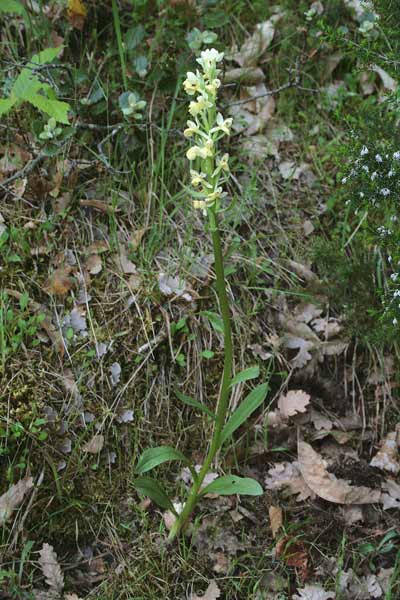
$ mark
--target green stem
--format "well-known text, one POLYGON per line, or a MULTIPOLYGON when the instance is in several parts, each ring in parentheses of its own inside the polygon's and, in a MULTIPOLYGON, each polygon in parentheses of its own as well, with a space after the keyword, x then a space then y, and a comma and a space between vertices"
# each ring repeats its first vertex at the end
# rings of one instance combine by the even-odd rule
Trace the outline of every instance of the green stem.
POLYGON ((184 508, 175 522, 170 532, 168 540, 173 541, 189 518, 199 498, 199 490, 221 445, 221 433, 225 423, 230 394, 230 384, 232 376, 233 349, 229 305, 225 282, 223 259, 217 215, 214 207, 207 209, 212 239, 215 262, 216 286, 224 329, 224 363, 213 434, 209 450, 197 478, 193 483, 188 495, 184 508))
POLYGON ((117 43, 120 61, 122 73, 123 82, 125 91, 129 90, 128 89, 128 85, 127 72, 125 58, 125 54, 121 31, 120 19, 117 2, 116 0, 112 0, 112 12, 113 16, 114 28, 117 40, 117 43))

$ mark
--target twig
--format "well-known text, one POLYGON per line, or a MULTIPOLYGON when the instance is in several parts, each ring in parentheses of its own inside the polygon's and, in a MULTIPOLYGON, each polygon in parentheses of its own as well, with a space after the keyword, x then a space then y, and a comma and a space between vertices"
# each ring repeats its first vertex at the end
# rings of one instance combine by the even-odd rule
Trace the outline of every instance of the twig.
POLYGON ((2 188, 8 185, 14 181, 26 175, 34 169, 36 165, 48 156, 44 153, 40 153, 37 157, 28 162, 22 169, 18 171, 13 175, 6 179, 1 182, 2 188))
POLYGON ((300 76, 299 59, 297 58, 295 67, 293 71, 289 71, 289 74, 292 75, 294 71, 294 77, 292 76, 289 81, 275 89, 269 90, 263 93, 252 96, 246 99, 227 103, 224 106, 228 107, 233 106, 242 105, 264 97, 270 96, 278 94, 287 89, 294 88, 304 91, 315 93, 319 93, 320 90, 314 88, 310 88, 304 87, 300 85, 300 76))

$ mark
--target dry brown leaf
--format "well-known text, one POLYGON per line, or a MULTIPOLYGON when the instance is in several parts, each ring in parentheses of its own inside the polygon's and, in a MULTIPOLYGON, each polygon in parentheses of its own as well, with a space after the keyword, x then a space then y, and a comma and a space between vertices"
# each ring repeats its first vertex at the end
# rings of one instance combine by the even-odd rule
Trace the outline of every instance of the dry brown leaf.
POLYGON ((301 390, 291 390, 285 395, 281 395, 278 401, 278 407, 282 416, 285 418, 288 418, 297 414, 306 412, 306 408, 310 401, 310 395, 305 392, 301 390))
POLYGON ((241 67, 246 66, 255 66, 260 58, 272 41, 275 33, 275 23, 279 17, 277 14, 275 17, 256 25, 254 33, 245 41, 238 52, 232 57, 241 67))
POLYGON ((298 459, 300 471, 307 485, 320 497, 330 502, 341 504, 362 504, 379 502, 381 498, 381 491, 365 487, 350 486, 345 480, 338 479, 332 474, 327 471, 324 461, 321 457, 310 445, 303 441, 299 440, 298 445, 298 459))
POLYGON ((188 291, 188 286, 185 280, 178 277, 174 277, 170 276, 165 273, 160 273, 158 277, 158 281, 159 289, 161 293, 167 296, 174 296, 182 298, 189 302, 193 300, 192 295, 188 291))
POLYGON ((90 441, 85 444, 82 448, 83 451, 89 453, 93 454, 97 454, 100 453, 104 445, 104 436, 102 435, 94 435, 90 441))
POLYGON ((102 262, 101 257, 97 254, 91 254, 86 261, 86 267, 90 274, 95 275, 101 272, 102 268, 102 262))
POLYGON ((170 510, 166 510, 168 511, 163 512, 162 517, 167 530, 170 531, 175 523, 176 521, 176 517, 174 513, 170 510))
POLYGON ((381 448, 373 458, 370 463, 370 465, 392 473, 396 475, 400 472, 400 465, 398 448, 400 444, 400 426, 394 431, 389 433, 384 440, 381 448))
POLYGON ((253 162, 255 161, 259 161, 269 156, 279 157, 278 148, 277 144, 269 139, 265 134, 258 134, 243 140, 240 147, 246 157, 246 159, 253 162))
POLYGON ((57 555, 52 546, 46 543, 44 543, 39 553, 40 554, 39 563, 46 582, 52 590, 58 593, 62 592, 64 585, 64 578, 57 559, 57 555))
POLYGON ((108 213, 112 213, 113 209, 110 205, 101 200, 95 199, 81 199, 80 201, 80 205, 84 207, 94 208, 95 209, 101 211, 99 212, 108 213))
POLYGON ((332 421, 314 409, 311 409, 311 412, 310 417, 312 422, 317 430, 324 430, 329 431, 333 428, 333 424, 332 421))
POLYGON ((310 268, 304 265, 292 260, 288 260, 287 263, 289 268, 298 276, 308 282, 314 282, 318 280, 318 278, 316 274, 312 272, 310 268))
POLYGON ((238 83, 245 86, 252 86, 262 82, 265 80, 265 75, 261 68, 251 67, 243 68, 236 68, 228 70, 224 75, 224 84, 238 83))
POLYGON ((27 476, 20 480, 9 488, 0 498, 0 525, 2 525, 10 519, 14 511, 22 502, 26 493, 33 487, 33 478, 27 476))
POLYGON ((381 501, 383 505, 383 510, 394 508, 400 509, 400 485, 393 480, 388 479, 382 486, 386 493, 382 493, 381 501))
POLYGON ((364 519, 363 511, 361 506, 353 505, 355 506, 349 505, 345 505, 340 509, 343 515, 344 521, 349 527, 357 522, 365 520, 364 519))
POLYGON ((390 91, 394 92, 397 88, 397 84, 396 80, 391 77, 386 71, 377 65, 374 65, 372 68, 373 71, 377 73, 381 80, 384 88, 390 91))
POLYGON ((190 600, 216 600, 221 597, 221 592, 217 585, 215 581, 212 581, 209 585, 207 589, 204 594, 200 596, 194 593, 193 592, 190 596, 190 600))
POLYGON ((215 573, 220 574, 227 574, 229 570, 229 562, 226 556, 223 552, 216 552, 213 556, 213 561, 215 561, 212 568, 215 573))
POLYGON ((287 421, 284 421, 280 412, 278 411, 270 411, 266 414, 265 419, 265 425, 269 428, 287 427, 288 425, 287 421))
POLYGON ((292 600, 326 600, 335 599, 335 592, 331 591, 326 592, 322 587, 314 585, 306 585, 304 588, 297 590, 300 595, 296 594, 292 596, 292 600))
POLYGON ((304 234, 307 237, 311 235, 314 231, 315 228, 313 224, 310 220, 305 220, 302 227, 304 234))
MULTIPOLYGON (((60 600, 60 595, 54 591, 52 590, 47 590, 47 591, 36 589, 34 588, 32 591, 34 600, 60 600)), ((64 599, 65 600, 65 596, 64 599)))
POLYGON ((298 574, 301 581, 305 581, 309 575, 308 562, 308 554, 304 543, 295 538, 288 536, 286 536, 277 543, 275 550, 277 558, 279 558, 285 562, 287 566, 296 568, 298 570, 298 574))
POLYGON ((273 538, 275 539, 277 533, 281 527, 283 523, 283 512, 281 507, 273 506, 271 505, 269 508, 269 516, 273 538))
POLYGON ((326 340, 327 340, 337 335, 342 331, 342 327, 338 320, 333 318, 315 318, 311 323, 314 330, 319 333, 323 333, 326 340))
POLYGON ((75 283, 74 279, 70 275, 72 267, 68 265, 60 267, 56 269, 48 279, 44 286, 44 290, 50 294, 57 296, 64 296, 74 287, 75 283))
POLYGON ((98 240, 96 241, 91 243, 89 247, 88 248, 88 252, 91 254, 100 254, 105 252, 109 250, 109 245, 107 241, 103 240, 98 240))
POLYGON ((144 235, 146 231, 146 228, 141 228, 139 229, 138 229, 132 233, 129 239, 129 243, 133 250, 135 250, 139 247, 144 235))
POLYGON ((283 487, 287 489, 287 494, 298 495, 296 499, 298 502, 310 498, 314 499, 316 495, 312 489, 307 485, 302 476, 299 469, 298 463, 295 461, 290 463, 288 462, 278 463, 268 470, 268 475, 265 479, 265 484, 268 489, 279 489, 283 487))
POLYGON ((114 260, 117 267, 123 274, 137 274, 137 269, 135 265, 127 256, 125 248, 121 246, 120 248, 120 252, 118 255, 114 255, 114 260))

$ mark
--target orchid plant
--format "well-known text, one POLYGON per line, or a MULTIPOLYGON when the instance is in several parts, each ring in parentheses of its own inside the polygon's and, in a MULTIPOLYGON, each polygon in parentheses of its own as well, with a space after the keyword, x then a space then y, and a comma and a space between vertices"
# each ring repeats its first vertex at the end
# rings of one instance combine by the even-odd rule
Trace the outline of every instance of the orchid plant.
POLYGON ((218 142, 225 136, 230 136, 232 118, 225 119, 216 106, 218 90, 221 84, 217 65, 222 61, 224 54, 214 49, 203 50, 197 61, 201 68, 194 73, 189 71, 183 85, 187 94, 194 98, 189 105, 190 116, 184 134, 192 143, 186 154, 190 162, 191 192, 193 208, 200 209, 207 219, 213 243, 216 287, 223 327, 224 349, 224 359, 220 390, 215 413, 198 401, 177 392, 178 398, 185 403, 195 407, 212 419, 213 427, 209 447, 200 470, 176 448, 164 446, 147 449, 142 454, 136 466, 137 477, 134 482, 135 489, 174 514, 175 520, 170 530, 169 541, 175 539, 188 521, 198 501, 207 494, 229 495, 233 494, 260 495, 263 491, 259 483, 253 479, 229 475, 219 476, 206 486, 204 481, 218 452, 234 433, 262 403, 267 394, 269 384, 265 383, 254 388, 233 412, 229 415, 229 398, 235 385, 259 376, 259 367, 251 367, 233 376, 233 348, 231 326, 231 318, 225 279, 219 224, 219 216, 224 208, 222 202, 226 194, 222 188, 229 175, 229 156, 218 152, 218 142), (160 485, 157 480, 143 475, 159 465, 168 461, 180 461, 188 467, 191 473, 192 483, 185 502, 172 502, 160 485))

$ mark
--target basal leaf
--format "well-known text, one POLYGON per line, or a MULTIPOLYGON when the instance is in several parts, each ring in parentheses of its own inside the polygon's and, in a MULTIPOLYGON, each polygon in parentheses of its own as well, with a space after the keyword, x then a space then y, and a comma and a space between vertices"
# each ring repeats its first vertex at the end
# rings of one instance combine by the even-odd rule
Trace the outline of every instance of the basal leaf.
POLYGON ((34 94, 25 99, 30 102, 34 106, 40 110, 46 113, 51 117, 55 118, 57 122, 60 122, 65 124, 69 124, 68 115, 68 110, 70 110, 70 105, 64 102, 56 100, 51 100, 39 94, 34 94))
POLYGON ((179 450, 166 446, 161 446, 157 447, 151 448, 145 450, 140 457, 136 469, 137 473, 142 474, 149 471, 159 465, 169 461, 182 461, 186 464, 191 466, 190 462, 179 450))
POLYGON ((248 368, 240 372, 234 376, 229 386, 233 386, 239 383, 241 383, 258 377, 260 373, 260 370, 258 365, 256 365, 256 366, 248 368))
POLYGON ((204 405, 198 401, 190 397, 185 395, 178 391, 175 391, 176 396, 184 403, 187 405, 194 407, 206 414, 214 420, 215 420, 215 414, 204 405))
POLYGON ((244 478, 233 475, 223 476, 216 479, 200 492, 202 495, 207 494, 230 495, 236 494, 245 495, 250 495, 254 496, 263 494, 263 490, 260 484, 255 480, 251 478, 244 478))
POLYGON ((149 477, 142 477, 134 480, 133 483, 134 488, 141 494, 148 497, 161 507, 165 509, 170 509, 175 515, 176 512, 171 501, 163 489, 157 481, 149 477))
POLYGON ((267 394, 269 387, 268 383, 264 383, 252 390, 233 413, 224 427, 221 434, 221 443, 225 442, 247 419, 263 402, 267 394))

